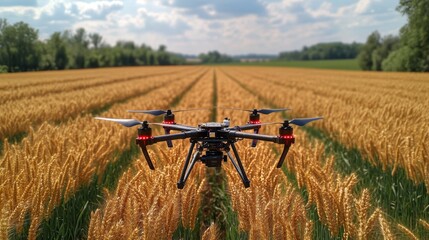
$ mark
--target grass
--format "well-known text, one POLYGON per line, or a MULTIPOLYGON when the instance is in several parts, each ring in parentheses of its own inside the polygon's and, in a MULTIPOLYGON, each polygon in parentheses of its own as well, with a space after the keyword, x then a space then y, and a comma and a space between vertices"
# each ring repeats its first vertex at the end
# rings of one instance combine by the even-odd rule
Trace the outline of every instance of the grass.
MULTIPOLYGON (((218 226, 223 240, 224 239, 247 239, 246 235, 238 230, 238 218, 237 213, 235 213, 232 207, 231 199, 228 193, 225 171, 221 168, 216 168, 212 169, 208 168, 206 172, 206 176, 209 187, 207 192, 204 193, 201 206, 202 216, 202 225, 205 228, 209 227, 212 222, 215 222, 218 226)), ((217 106, 218 97, 217 78, 215 70, 213 76, 213 90, 212 105, 217 106)), ((217 120, 217 109, 213 106, 210 120, 214 122, 217 120)))
POLYGON ((227 65, 248 66, 257 66, 280 67, 286 67, 309 68, 325 69, 348 70, 360 70, 357 59, 343 59, 339 60, 317 60, 295 61, 280 61, 276 60, 267 62, 241 63, 232 63, 227 65))

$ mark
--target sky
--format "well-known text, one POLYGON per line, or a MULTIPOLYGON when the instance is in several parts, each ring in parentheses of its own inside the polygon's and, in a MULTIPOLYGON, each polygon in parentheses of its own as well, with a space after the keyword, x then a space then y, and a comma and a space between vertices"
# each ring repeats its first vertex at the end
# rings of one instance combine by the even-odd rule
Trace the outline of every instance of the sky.
POLYGON ((365 42, 368 35, 377 29, 382 36, 390 34, 398 34, 400 29, 406 22, 406 17, 395 10, 400 0, 329 0, 171 0, 37 0, 0 0, 0 18, 6 18, 10 24, 22 21, 39 30, 39 38, 46 39, 54 32, 68 30, 73 31, 83 27, 89 33, 99 33, 105 42, 112 45, 119 40, 131 40, 138 44, 145 44, 156 48, 162 44, 167 46, 167 50, 178 53, 197 54, 214 50, 233 55, 254 53, 261 54, 277 54, 283 51, 298 50, 303 47, 322 42, 365 42))

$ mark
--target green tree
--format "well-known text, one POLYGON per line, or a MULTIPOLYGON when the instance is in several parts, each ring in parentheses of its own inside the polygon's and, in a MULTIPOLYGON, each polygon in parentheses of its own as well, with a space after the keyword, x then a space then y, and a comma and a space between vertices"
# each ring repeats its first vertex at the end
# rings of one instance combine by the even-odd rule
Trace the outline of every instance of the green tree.
POLYGON ((55 65, 55 69, 57 69, 61 70, 66 68, 68 63, 68 56, 66 46, 66 40, 62 35, 60 32, 54 32, 50 37, 47 42, 48 47, 53 60, 55 65))
MULTIPOLYGON (((402 47, 407 47, 409 50, 402 50, 402 52, 408 51, 407 57, 410 59, 399 61, 416 64, 412 66, 409 65, 405 66, 407 71, 429 71, 429 16, 428 12, 429 8, 429 0, 400 0, 397 10, 401 12, 402 14, 407 15, 408 23, 401 29, 400 38, 401 36, 402 47)), ((404 58, 398 54, 395 54, 396 57, 404 58)))
POLYGON ((375 49, 372 53, 372 69, 377 71, 381 71, 382 69, 382 62, 388 57, 390 53, 398 48, 400 42, 399 37, 391 35, 389 35, 382 38, 381 43, 378 48, 375 49))
POLYGON ((170 55, 166 50, 166 46, 164 45, 160 45, 158 49, 157 56, 159 65, 170 65, 170 55))
POLYGON ((19 22, 12 25, 9 25, 6 20, 2 20, 0 24, 1 35, 0 40, 0 44, 2 51, 1 58, 2 62, 0 65, 7 65, 10 72, 11 71, 20 71, 37 70, 39 65, 40 56, 41 56, 40 52, 37 46, 38 42, 38 32, 27 24, 23 22, 19 22))
POLYGON ((385 71, 410 71, 410 69, 414 69, 417 64, 418 59, 412 58, 417 54, 413 53, 414 50, 407 46, 404 46, 390 53, 388 57, 382 62, 382 69, 385 71))
POLYGON ((225 63, 234 61, 232 58, 227 55, 219 53, 218 51, 210 51, 206 54, 203 53, 199 55, 200 60, 201 58, 202 63, 225 63))
POLYGON ((49 39, 43 42, 38 39, 38 32, 22 22, 10 26, 5 19, 0 19, 0 64, 1 72, 8 71, 22 71, 42 69, 48 70, 53 69, 96 67, 125 66, 148 65, 160 65, 180 64, 184 63, 184 58, 168 52, 166 45, 160 45, 157 51, 143 44, 139 48, 133 41, 118 41, 116 45, 112 47, 102 41, 102 36, 96 33, 92 33, 88 34, 83 28, 78 29, 73 33, 69 31, 60 32, 56 32, 51 35, 49 39))
POLYGON ((358 63, 362 70, 372 70, 374 64, 373 63, 373 53, 376 49, 380 47, 381 43, 380 42, 381 37, 378 31, 374 32, 368 36, 366 43, 362 48, 358 56, 358 63))
POLYGON ((91 42, 93 48, 98 49, 99 47, 102 43, 102 36, 97 33, 92 33, 94 34, 89 34, 89 38, 91 42))
POLYGON ((280 60, 308 60, 331 59, 349 59, 356 58, 362 45, 363 44, 353 43, 350 44, 338 42, 332 42, 330 43, 320 43, 307 47, 305 45, 301 51, 296 51, 282 52, 278 55, 280 60))
POLYGON ((85 29, 83 28, 79 28, 71 38, 70 41, 71 54, 73 61, 73 68, 85 68, 86 65, 89 43, 88 37, 85 29))

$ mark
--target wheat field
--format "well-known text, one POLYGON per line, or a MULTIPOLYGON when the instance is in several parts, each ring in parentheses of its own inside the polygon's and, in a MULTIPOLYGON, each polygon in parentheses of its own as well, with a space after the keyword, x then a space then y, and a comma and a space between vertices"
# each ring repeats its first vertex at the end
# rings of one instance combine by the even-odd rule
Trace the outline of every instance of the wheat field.
MULTIPOLYGON (((7 74, 0 76, 0 239, 429 239, 429 112, 429 74, 381 73, 265 67, 180 66, 176 67, 137 67, 7 74), (222 164, 222 168, 209 168, 197 162, 183 190, 177 189, 176 185, 190 144, 188 140, 177 140, 170 150, 164 142, 148 147, 156 169, 151 171, 135 143, 136 129, 94 119, 94 117, 132 118, 154 122, 162 122, 162 117, 126 112, 130 109, 205 109, 176 114, 176 122, 194 126, 206 122, 221 121, 228 116, 233 126, 248 122, 249 113, 230 109, 276 108, 289 107, 290 111, 261 116, 262 122, 279 122, 286 118, 324 116, 323 120, 312 123, 303 128, 295 127, 296 142, 291 149, 282 168, 275 168, 282 148, 275 144, 261 142, 253 149, 248 140, 238 141, 237 148, 251 183, 251 188, 244 188, 242 181, 229 161, 222 164)), ((278 125, 268 125, 261 128, 261 133, 277 135, 278 125)), ((162 128, 154 127, 154 135, 164 134, 162 128)))

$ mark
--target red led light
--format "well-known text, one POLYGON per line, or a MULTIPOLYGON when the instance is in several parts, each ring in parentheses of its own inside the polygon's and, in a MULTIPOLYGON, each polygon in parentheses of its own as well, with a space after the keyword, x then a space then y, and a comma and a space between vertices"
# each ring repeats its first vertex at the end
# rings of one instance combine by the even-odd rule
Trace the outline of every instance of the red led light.
POLYGON ((294 139, 294 136, 292 135, 283 135, 281 136, 280 137, 280 138, 285 139, 294 139))
POLYGON ((164 124, 174 124, 174 121, 163 121, 164 124))
POLYGON ((249 121, 249 124, 261 124, 261 121, 249 121))
POLYGON ((136 138, 139 140, 148 140, 152 138, 151 136, 147 136, 141 135, 136 138))

